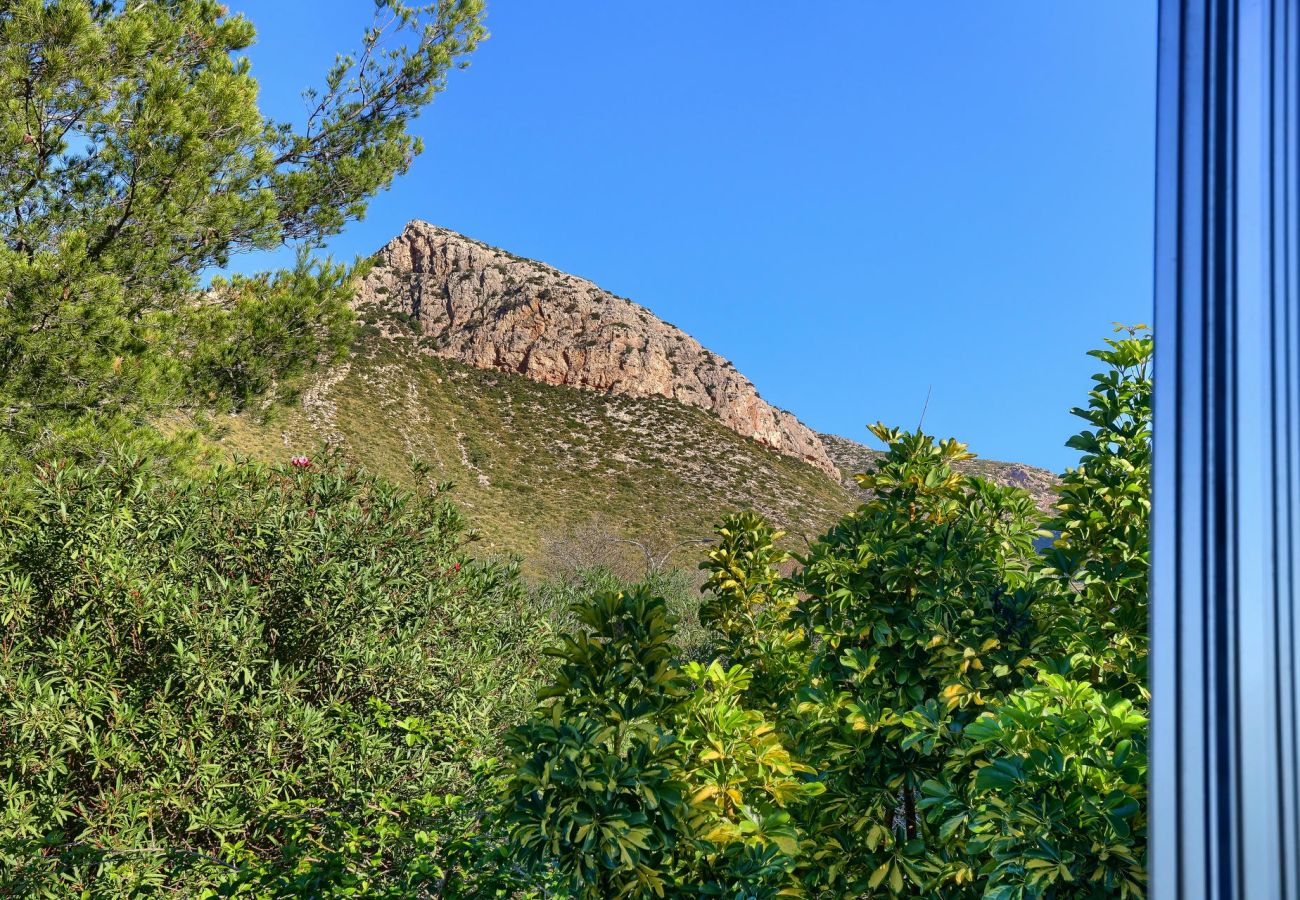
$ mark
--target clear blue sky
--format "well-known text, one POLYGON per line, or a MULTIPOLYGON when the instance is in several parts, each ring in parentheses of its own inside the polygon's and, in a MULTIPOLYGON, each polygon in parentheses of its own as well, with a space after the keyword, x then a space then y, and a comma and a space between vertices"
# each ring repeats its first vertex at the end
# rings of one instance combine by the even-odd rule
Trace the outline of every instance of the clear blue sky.
MULTIPOLYGON (((428 220, 585 277, 637 301, 735 362, 767 399, 819 429, 867 441, 866 422, 914 426, 932 384, 926 431, 965 440, 980 455, 1061 469, 1078 458, 1062 444, 1078 428, 1068 409, 1083 402, 1095 362, 1083 354, 1110 334, 1112 321, 1149 321, 1151 303, 1155 0, 1059 0, 911 2, 840 0, 805 5, 754 0, 654 2, 489 0, 490 38, 417 124, 428 145, 411 172, 330 246, 342 258, 371 253, 414 217, 428 220)), ((301 116, 300 89, 319 80, 335 51, 353 47, 371 6, 362 0, 233 0, 260 28, 251 54, 268 112, 279 117, 301 116)))

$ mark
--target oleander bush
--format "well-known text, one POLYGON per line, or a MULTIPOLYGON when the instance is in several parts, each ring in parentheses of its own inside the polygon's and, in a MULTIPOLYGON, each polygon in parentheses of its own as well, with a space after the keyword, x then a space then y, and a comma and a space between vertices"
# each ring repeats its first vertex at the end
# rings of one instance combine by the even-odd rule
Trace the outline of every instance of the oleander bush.
POLYGON ((0 881, 9 895, 117 897, 158 892, 191 897, 215 890, 249 896, 407 896, 464 882, 509 881, 511 865, 484 821, 498 733, 528 705, 548 619, 533 614, 513 568, 471 558, 464 521, 441 487, 402 490, 334 458, 274 467, 235 463, 194 478, 160 477, 145 460, 122 456, 97 466, 47 465, 0 514, 0 881))

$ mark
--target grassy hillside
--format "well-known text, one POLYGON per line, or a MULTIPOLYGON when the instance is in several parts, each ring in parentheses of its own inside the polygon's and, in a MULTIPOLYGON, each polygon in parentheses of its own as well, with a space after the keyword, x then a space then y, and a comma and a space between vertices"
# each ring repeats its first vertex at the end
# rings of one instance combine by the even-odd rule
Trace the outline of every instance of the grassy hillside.
MULTIPOLYGON (((517 374, 478 369, 420 352, 418 342, 402 335, 384 337, 369 323, 348 362, 312 382, 299 405, 264 424, 247 415, 227 420, 218 439, 225 452, 267 460, 314 452, 327 442, 386 476, 410 481, 412 455, 428 463, 432 479, 454 481, 457 501, 481 533, 486 551, 519 553, 533 572, 545 571, 570 558, 613 546, 638 559, 642 551, 614 539, 637 540, 658 557, 683 540, 710 537, 712 524, 726 511, 751 507, 790 531, 814 534, 857 503, 853 492, 805 463, 768 450, 726 428, 709 413, 664 399, 609 396, 581 389, 539 383, 517 374)), ((680 548, 669 561, 685 565, 698 558, 698 548, 680 548)))

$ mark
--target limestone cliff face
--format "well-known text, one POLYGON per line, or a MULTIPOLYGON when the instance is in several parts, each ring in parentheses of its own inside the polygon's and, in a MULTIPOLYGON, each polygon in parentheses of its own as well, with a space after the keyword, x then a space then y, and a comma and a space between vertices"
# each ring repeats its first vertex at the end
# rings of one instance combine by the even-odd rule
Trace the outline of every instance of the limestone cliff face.
POLYGON ((791 414, 770 406, 730 363, 637 304, 603 290, 592 283, 420 221, 414 221, 377 254, 377 263, 358 288, 357 307, 375 306, 413 318, 436 354, 480 367, 519 372, 535 380, 633 396, 663 396, 713 412, 729 428, 779 452, 802 459, 837 478, 839 474, 820 438, 791 414))

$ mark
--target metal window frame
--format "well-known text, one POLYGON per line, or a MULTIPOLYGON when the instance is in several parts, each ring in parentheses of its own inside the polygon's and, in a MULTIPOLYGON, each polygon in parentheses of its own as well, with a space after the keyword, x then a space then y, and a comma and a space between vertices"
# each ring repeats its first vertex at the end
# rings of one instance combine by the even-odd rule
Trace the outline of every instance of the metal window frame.
POLYGON ((1300 611, 1297 606, 1300 571, 1300 251, 1300 0, 1161 0, 1159 33, 1152 597, 1151 896, 1157 900, 1193 900, 1197 898, 1300 899, 1300 611))

